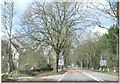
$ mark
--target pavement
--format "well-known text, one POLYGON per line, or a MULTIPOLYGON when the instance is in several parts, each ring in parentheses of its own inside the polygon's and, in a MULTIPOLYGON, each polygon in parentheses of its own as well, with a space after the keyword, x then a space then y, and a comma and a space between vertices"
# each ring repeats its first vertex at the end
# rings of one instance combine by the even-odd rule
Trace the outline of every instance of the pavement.
POLYGON ((85 82, 89 81, 93 82, 96 81, 94 82, 99 81, 118 81, 118 76, 115 76, 102 73, 98 72, 94 72, 89 70, 68 70, 65 74, 59 75, 50 76, 42 77, 41 78, 46 81, 60 81, 58 82, 65 81, 84 81, 82 82, 86 81, 85 82))

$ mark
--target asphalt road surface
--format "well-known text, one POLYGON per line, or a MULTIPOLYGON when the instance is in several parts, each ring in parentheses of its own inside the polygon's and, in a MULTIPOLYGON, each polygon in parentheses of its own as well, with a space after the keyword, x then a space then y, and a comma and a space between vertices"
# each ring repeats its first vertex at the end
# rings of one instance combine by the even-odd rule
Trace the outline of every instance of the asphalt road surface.
POLYGON ((94 72, 89 70, 69 70, 59 78, 58 81, 118 81, 118 76, 115 76, 102 73, 98 72, 94 72))

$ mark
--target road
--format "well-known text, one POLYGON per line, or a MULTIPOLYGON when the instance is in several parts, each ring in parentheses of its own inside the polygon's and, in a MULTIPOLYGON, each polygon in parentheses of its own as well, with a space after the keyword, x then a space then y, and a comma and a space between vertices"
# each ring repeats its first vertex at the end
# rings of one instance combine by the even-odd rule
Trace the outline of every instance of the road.
POLYGON ((106 74, 98 72, 94 72, 89 70, 69 70, 64 74, 62 75, 57 77, 56 75, 54 80, 54 76, 51 81, 60 81, 58 82, 65 81, 118 81, 118 77, 116 76, 106 74))
POLYGON ((91 70, 69 70, 57 81, 118 81, 118 77, 116 76, 108 75, 103 73, 90 71, 91 70))
MULTIPOLYGON (((90 70, 86 70, 80 69, 82 70, 78 69, 71 69, 69 70, 63 74, 49 76, 39 77, 37 77, 37 80, 38 82, 39 80, 42 81, 40 80, 45 81, 53 81, 64 82, 69 81, 70 82, 74 81, 85 82, 91 81, 92 82, 100 82, 98 81, 103 82, 109 82, 107 81, 111 82, 109 81, 116 82, 119 80, 118 77, 119 76, 115 76, 102 73, 98 72, 95 72, 90 70)), ((11 79, 17 80, 22 81, 20 80, 24 81, 26 79, 32 79, 36 78, 36 77, 17 77, 15 78, 8 78, 11 79)))

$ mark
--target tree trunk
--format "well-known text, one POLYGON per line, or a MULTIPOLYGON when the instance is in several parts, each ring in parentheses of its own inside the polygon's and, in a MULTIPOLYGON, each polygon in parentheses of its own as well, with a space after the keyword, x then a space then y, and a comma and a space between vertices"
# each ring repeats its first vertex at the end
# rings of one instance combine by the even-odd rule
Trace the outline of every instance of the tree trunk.
POLYGON ((90 60, 87 60, 87 68, 90 68, 90 62, 91 64, 90 60))
POLYGON ((81 63, 81 68, 83 68, 83 62, 81 60, 81 62, 80 65, 81 63))
MULTIPOLYGON (((119 60, 119 38, 117 38, 117 42, 116 45, 117 43, 116 48, 116 53, 117 51, 116 56, 117 54, 116 58, 116 62, 117 61, 119 61, 118 58, 119 60)), ((117 66, 118 68, 118 62, 117 63, 116 67, 117 66)))
POLYGON ((59 58, 60 57, 56 56, 56 71, 58 74, 58 68, 59 58))
POLYGON ((13 62, 10 58, 9 60, 9 73, 15 70, 15 67, 13 62))
POLYGON ((8 58, 9 62, 8 60, 9 64, 8 66, 9 70, 8 69, 9 73, 13 71, 14 69, 15 71, 15 67, 13 62, 12 57, 11 44, 11 37, 9 40, 9 60, 8 58))
POLYGON ((67 58, 64 54, 64 67, 67 67, 68 62, 67 64, 67 58))
POLYGON ((58 70, 59 64, 58 65, 59 61, 60 50, 58 49, 54 51, 56 51, 56 64, 55 62, 56 66, 56 71, 58 74, 58 70))

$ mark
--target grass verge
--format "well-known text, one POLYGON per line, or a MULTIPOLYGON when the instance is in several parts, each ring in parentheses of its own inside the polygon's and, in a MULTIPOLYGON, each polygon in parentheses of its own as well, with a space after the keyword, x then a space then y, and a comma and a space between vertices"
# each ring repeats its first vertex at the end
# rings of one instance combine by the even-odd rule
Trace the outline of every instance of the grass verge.
POLYGON ((39 77, 45 76, 56 75, 63 74, 67 71, 62 71, 57 73, 53 71, 48 72, 50 71, 44 71, 42 72, 38 75, 36 76, 39 77))
POLYGON ((105 70, 105 71, 96 70, 92 70, 92 71, 99 72, 111 75, 118 76, 118 72, 113 72, 113 70, 108 70, 110 71, 105 70))
POLYGON ((9 77, 10 76, 3 78, 2 77, 2 81, 5 81, 3 82, 8 81, 43 81, 40 77, 46 76, 57 75, 65 73, 67 71, 62 71, 58 73, 51 71, 41 71, 43 72, 39 72, 37 75, 33 76, 27 75, 24 73, 22 73, 18 72, 17 74, 13 75, 12 76, 10 80, 9 77), (30 78, 18 78, 20 77, 32 77, 30 78))
POLYGON ((20 79, 17 81, 44 81, 39 77, 35 77, 31 78, 20 79))

